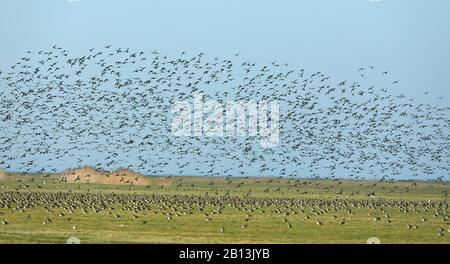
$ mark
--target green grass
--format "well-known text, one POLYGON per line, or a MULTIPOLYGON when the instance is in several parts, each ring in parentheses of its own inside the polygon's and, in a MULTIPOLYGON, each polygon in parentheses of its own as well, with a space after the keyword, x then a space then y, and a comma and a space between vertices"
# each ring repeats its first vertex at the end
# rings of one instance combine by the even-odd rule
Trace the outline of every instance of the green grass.
POLYGON ((382 243, 450 243, 448 211, 444 194, 449 188, 449 183, 409 182, 382 182, 375 185, 373 181, 339 181, 325 180, 252 178, 246 179, 236 178, 229 181, 223 178, 195 177, 175 177, 165 180, 170 183, 166 186, 155 184, 142 186, 87 184, 59 183, 51 177, 25 175, 0 182, 0 219, 9 223, 0 225, 0 243, 65 243, 70 236, 79 237, 82 243, 365 243, 369 237, 378 237, 382 243), (437 234, 443 228, 442 236, 437 234), (52 220, 44 224, 47 218, 52 220))

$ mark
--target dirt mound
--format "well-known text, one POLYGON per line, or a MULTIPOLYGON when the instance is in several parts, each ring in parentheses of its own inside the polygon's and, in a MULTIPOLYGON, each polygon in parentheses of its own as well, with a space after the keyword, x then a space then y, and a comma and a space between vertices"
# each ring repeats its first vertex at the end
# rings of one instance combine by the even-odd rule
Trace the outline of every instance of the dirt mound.
POLYGON ((72 183, 76 182, 85 183, 112 184, 143 185, 147 185, 150 183, 148 178, 138 173, 128 169, 122 169, 112 172, 105 171, 96 169, 91 167, 82 167, 84 168, 72 169, 65 172, 61 176, 61 180, 67 182, 72 183))
POLYGON ((8 173, 1 169, 0 170, 0 181, 9 180, 13 180, 15 178, 14 175, 8 173))

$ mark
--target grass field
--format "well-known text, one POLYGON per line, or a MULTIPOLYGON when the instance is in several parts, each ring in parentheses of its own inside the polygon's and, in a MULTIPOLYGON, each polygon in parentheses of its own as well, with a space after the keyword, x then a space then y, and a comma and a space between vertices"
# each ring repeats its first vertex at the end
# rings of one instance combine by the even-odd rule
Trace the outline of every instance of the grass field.
POLYGON ((382 243, 450 243, 450 225, 448 204, 445 198, 449 189, 449 183, 430 182, 393 182, 260 178, 163 177, 149 177, 148 185, 75 183, 59 182, 57 177, 37 175, 14 175, 14 177, 4 177, 0 184, 0 243, 65 243, 69 237, 78 237, 82 243, 365 243, 369 237, 378 237, 382 243))

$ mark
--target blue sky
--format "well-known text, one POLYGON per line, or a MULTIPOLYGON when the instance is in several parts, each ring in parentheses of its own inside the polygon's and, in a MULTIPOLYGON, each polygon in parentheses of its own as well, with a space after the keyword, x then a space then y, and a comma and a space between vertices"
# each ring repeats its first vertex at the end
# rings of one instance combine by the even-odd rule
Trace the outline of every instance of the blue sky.
POLYGON ((128 47, 138 50, 151 51, 156 49, 165 54, 174 55, 184 51, 194 54, 204 52, 211 56, 229 57, 238 51, 247 60, 260 63, 289 62, 292 67, 304 68, 312 72, 320 71, 341 80, 350 78, 359 67, 372 65, 381 70, 387 70, 400 83, 391 92, 395 94, 401 93, 425 102, 448 105, 450 76, 450 2, 446 0, 384 0, 380 1, 358 0, 229 0, 225 1, 197 0, 186 1, 178 0, 159 1, 139 0, 82 0, 78 1, 60 0, 1 0, 0 5, 0 70, 11 66, 29 50, 35 51, 49 48, 56 44, 74 53, 84 53, 90 48, 99 48, 111 43, 116 47, 128 47), (423 97, 425 91, 429 92, 429 96, 423 97), (446 99, 442 100, 435 99, 441 96, 446 99))
POLYGON ((376 3, 366 0, 247 0, 210 1, 204 0, 178 1, 174 0, 162 1, 135 0, 131 1, 115 0, 82 0, 78 2, 66 0, 16 0, 0 2, 0 33, 2 40, 0 44, 0 67, 5 67, 15 62, 27 49, 44 49, 56 44, 72 51, 84 51, 91 47, 100 47, 106 43, 145 50, 157 49, 164 53, 172 54, 185 50, 193 53, 202 51, 215 56, 228 56, 236 52, 254 61, 269 62, 275 60, 284 61, 307 68, 345 77, 348 73, 361 66, 371 64, 383 69, 390 70, 400 82, 399 91, 412 96, 419 96, 426 90, 432 94, 448 97, 450 78, 450 18, 448 14, 450 2, 445 0, 384 0, 376 3))

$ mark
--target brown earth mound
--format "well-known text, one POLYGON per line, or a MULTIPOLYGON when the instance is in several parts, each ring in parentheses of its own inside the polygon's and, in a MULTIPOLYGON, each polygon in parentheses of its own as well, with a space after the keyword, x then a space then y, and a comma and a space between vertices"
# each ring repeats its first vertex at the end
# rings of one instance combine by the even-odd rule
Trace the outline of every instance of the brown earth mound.
MULTIPOLYGON (((121 169, 111 172, 102 170, 87 166, 80 168, 67 170, 61 173, 55 174, 51 176, 55 181, 71 183, 84 183, 107 184, 141 185, 166 186, 172 186, 175 180, 170 177, 156 176, 148 177, 129 169, 121 169)), ((25 174, 19 174, 9 173, 0 169, 0 181, 7 181, 22 180, 28 177, 36 177, 39 175, 25 174)))
POLYGON ((10 180, 14 179, 14 176, 9 174, 3 170, 1 168, 0 170, 0 180, 10 180))
POLYGON ((148 178, 138 173, 128 169, 122 169, 112 172, 98 170, 94 168, 90 167, 84 167, 77 169, 72 169, 65 172, 61 176, 61 180, 67 182, 72 183, 76 182, 85 183, 112 184, 119 184, 148 185, 150 182, 148 178))

